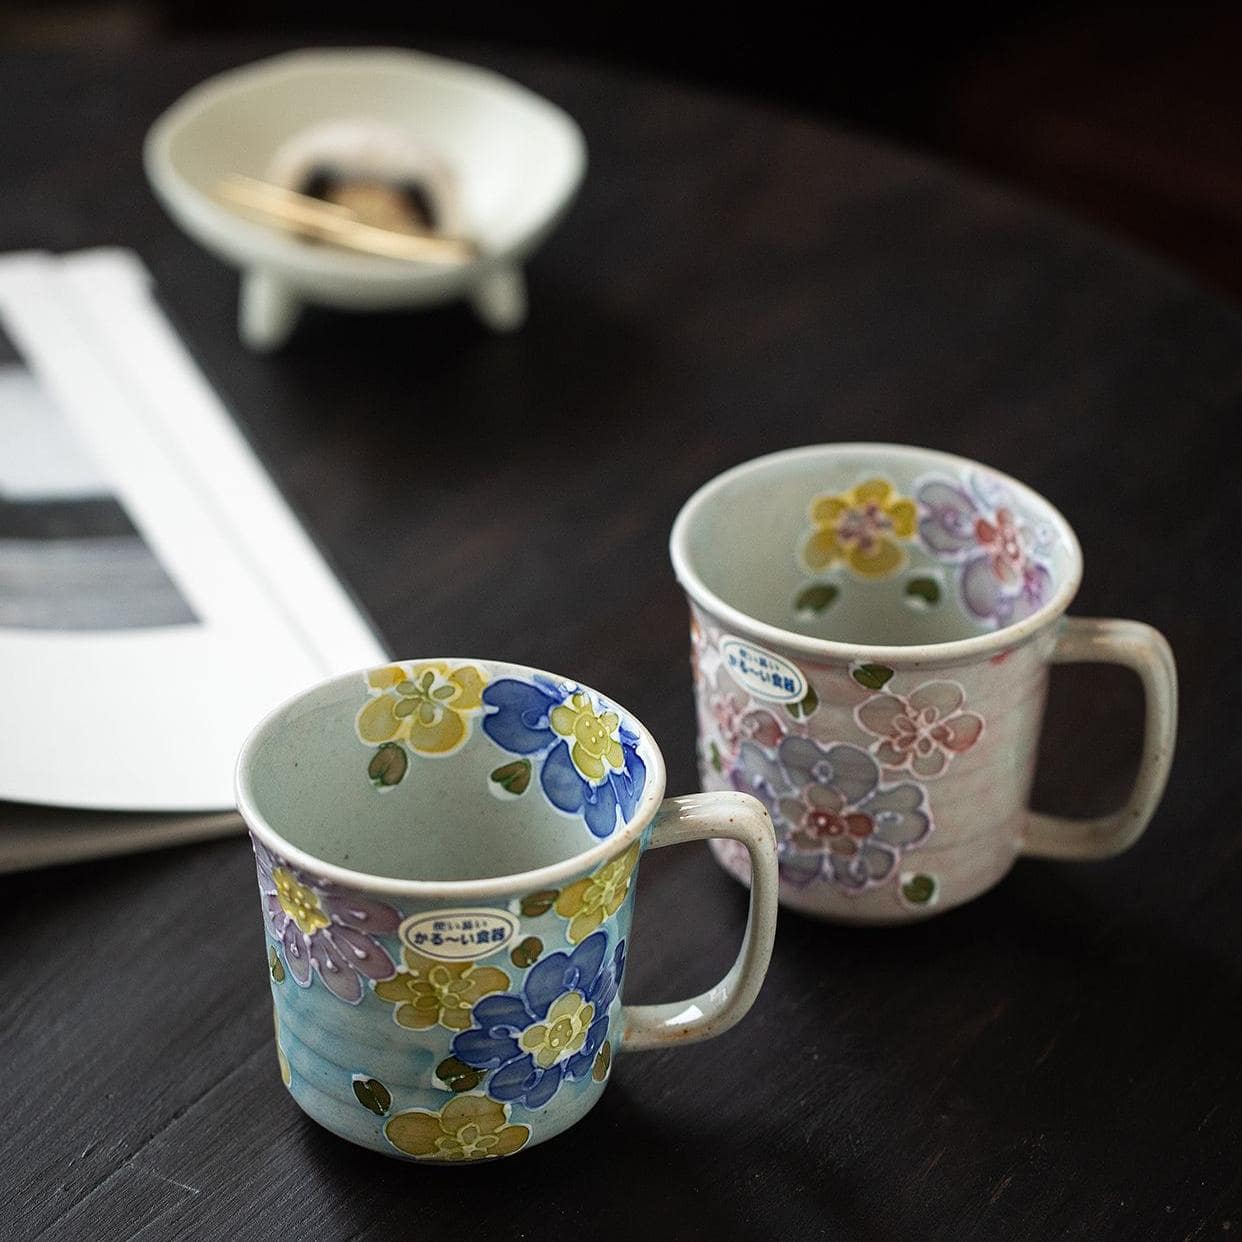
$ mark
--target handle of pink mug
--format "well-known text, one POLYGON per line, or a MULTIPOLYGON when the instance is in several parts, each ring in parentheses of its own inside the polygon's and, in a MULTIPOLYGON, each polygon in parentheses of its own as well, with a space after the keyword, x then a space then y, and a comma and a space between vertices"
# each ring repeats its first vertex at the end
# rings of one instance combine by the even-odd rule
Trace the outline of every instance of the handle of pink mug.
POLYGON ((1135 621, 1067 618, 1051 658, 1054 663, 1088 662, 1118 664, 1135 671, 1142 683, 1146 700, 1144 734, 1139 772, 1129 799, 1119 811, 1096 819, 1073 819, 1034 813, 1029 816, 1021 853, 1030 856, 1084 861, 1109 857, 1124 851, 1139 838, 1152 817, 1165 788, 1173 756, 1177 718, 1177 678, 1173 655, 1165 638, 1152 627, 1135 621))
POLYGON ((662 1004, 623 1007, 621 1051, 634 1051, 707 1040, 728 1030, 748 1012, 760 990, 772 953, 778 908, 778 881, 776 839, 768 812, 756 798, 742 793, 718 792, 665 799, 656 816, 649 849, 711 838, 730 838, 743 844, 749 853, 751 872, 749 914, 741 948, 729 973, 710 990, 688 1000, 662 1004))

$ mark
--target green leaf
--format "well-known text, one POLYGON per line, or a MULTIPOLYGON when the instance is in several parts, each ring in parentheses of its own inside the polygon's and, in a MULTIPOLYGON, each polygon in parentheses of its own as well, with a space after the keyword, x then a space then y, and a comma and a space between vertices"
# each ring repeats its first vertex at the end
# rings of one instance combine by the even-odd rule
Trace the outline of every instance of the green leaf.
POLYGON ((788 713, 796 719, 803 719, 810 716, 817 710, 819 703, 817 695, 812 686, 808 685, 806 693, 802 699, 795 703, 785 705, 788 713))
POLYGON ((501 766, 491 772, 490 779, 511 794, 520 795, 528 788, 531 777, 532 767, 530 759, 522 758, 501 766))
POLYGON ((371 760, 368 769, 368 775, 376 787, 390 787, 400 783, 406 774, 408 767, 408 757, 403 747, 395 743, 389 742, 381 745, 371 760))
POLYGON ((891 668, 877 664, 866 664, 852 670, 852 676, 857 683, 868 689, 878 691, 893 677, 894 673, 891 668))
POLYGON ((823 612, 835 601, 839 594, 839 588, 833 583, 817 583, 808 586, 800 592, 796 599, 795 606, 798 611, 810 611, 817 614, 823 612))
POLYGON ((559 896, 559 890, 542 890, 522 898, 520 905, 520 911, 524 916, 532 918, 541 916, 550 909, 559 896))
POLYGON ((468 1065, 455 1056, 451 1056, 437 1064, 435 1074, 452 1092, 463 1092, 471 1090, 484 1078, 484 1071, 468 1065))
POLYGON ((930 606, 937 605, 940 599, 941 591, 939 583, 933 577, 918 577, 908 581, 905 588, 905 592, 908 597, 919 598, 930 606))
POLYGON ((529 967, 537 961, 543 950, 543 943, 538 937, 527 937, 514 947, 510 954, 510 958, 514 965, 519 968, 529 967))
POLYGON ((715 742, 710 743, 710 763, 714 770, 720 774, 723 770, 723 761, 719 750, 715 742))
POLYGON ((274 946, 269 946, 270 951, 269 962, 271 975, 274 981, 278 983, 282 983, 286 976, 285 968, 281 959, 274 946))
POLYGON ((373 1078, 367 1079, 355 1078, 353 1082, 353 1091, 360 1104, 378 1116, 384 1116, 391 1106, 392 1098, 388 1089, 379 1081, 373 1078))
POLYGON ((935 877, 921 872, 910 877, 903 883, 901 891, 904 898, 913 905, 923 905, 929 903, 935 895, 938 887, 935 877))

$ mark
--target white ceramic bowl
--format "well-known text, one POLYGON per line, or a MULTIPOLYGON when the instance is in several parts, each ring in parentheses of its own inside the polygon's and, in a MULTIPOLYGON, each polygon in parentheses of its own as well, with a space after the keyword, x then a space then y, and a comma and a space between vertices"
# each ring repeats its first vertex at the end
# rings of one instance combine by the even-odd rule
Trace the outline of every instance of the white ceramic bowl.
POLYGON ((176 221, 212 253, 243 270, 239 331, 254 348, 271 349, 286 340, 304 302, 365 311, 434 304, 465 297, 487 324, 502 330, 518 327, 526 314, 521 266, 566 211, 586 169, 585 141, 576 123, 555 105, 490 71, 403 49, 297 51, 223 73, 193 88, 156 121, 145 140, 145 167, 154 191, 176 221), (463 217, 482 254, 469 264, 417 264, 308 244, 239 215, 213 197, 218 181, 232 172, 265 178, 275 152, 302 130, 340 118, 364 117, 405 130, 413 140, 435 149, 456 174, 463 217))

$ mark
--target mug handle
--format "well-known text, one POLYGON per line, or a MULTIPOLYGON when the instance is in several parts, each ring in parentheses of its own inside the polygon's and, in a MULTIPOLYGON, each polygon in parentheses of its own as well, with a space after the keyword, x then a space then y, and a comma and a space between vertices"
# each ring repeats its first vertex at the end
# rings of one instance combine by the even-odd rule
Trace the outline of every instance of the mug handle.
POLYGON ((1094 819, 1074 819, 1031 812, 1020 851, 1027 856, 1085 861, 1113 856, 1130 847, 1145 830, 1163 793, 1173 757, 1177 720, 1177 678, 1173 655, 1165 638, 1153 628, 1135 621, 1067 618, 1051 657, 1053 663, 1089 662, 1118 664, 1133 670, 1142 682, 1146 703, 1143 745, 1138 775, 1128 800, 1118 812, 1094 819))
POLYGON ((665 799, 656 815, 649 849, 710 838, 727 838, 739 841, 748 851, 751 865, 750 904, 741 950, 728 974, 711 989, 692 999, 655 1005, 623 1006, 621 1051, 634 1051, 707 1040, 728 1030, 747 1013, 760 990, 772 954, 778 907, 778 877, 775 832, 767 811, 756 798, 742 793, 716 792, 665 799))

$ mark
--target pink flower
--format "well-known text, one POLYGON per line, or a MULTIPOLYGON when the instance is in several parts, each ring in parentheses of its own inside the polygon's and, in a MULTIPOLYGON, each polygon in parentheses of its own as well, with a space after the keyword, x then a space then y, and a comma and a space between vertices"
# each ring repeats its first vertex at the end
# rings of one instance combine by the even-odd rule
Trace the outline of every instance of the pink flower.
POLYGON ((1003 627, 1034 613, 1050 595, 1054 581, 1047 558, 1050 548, 1049 535, 1018 513, 1006 488, 975 476, 967 489, 948 479, 931 479, 922 484, 917 495, 924 513, 918 530, 925 546, 937 560, 959 564, 958 584, 964 606, 974 615, 1003 627))
POLYGON ((984 720, 975 713, 963 711, 964 693, 958 684, 946 680, 923 683, 908 697, 883 692, 870 698, 856 709, 855 716, 859 726, 878 740, 870 746, 872 753, 885 768, 909 770, 923 778, 939 777, 955 755, 969 751, 983 732, 984 720))
POLYGON ((726 691, 711 696, 709 703, 712 714, 721 737, 730 753, 735 747, 739 738, 742 717, 744 709, 739 701, 730 693, 726 691))
POLYGON ((995 523, 982 516, 977 517, 975 523, 975 534, 978 544, 987 550, 992 571, 997 580, 1005 584, 1015 584, 1021 580, 1027 559, 1021 531, 1014 521, 1012 513, 1007 507, 999 507, 995 513, 995 523))
POLYGON ((722 744, 724 754, 731 759, 744 739, 754 740, 767 747, 775 747, 787 731, 786 725, 768 708, 756 704, 722 666, 718 674, 714 688, 707 689, 706 705, 722 744))
POLYGON ((795 849, 806 853, 829 852, 852 856, 859 852, 861 842, 875 833, 874 817, 859 810, 851 811, 843 805, 839 794, 829 786, 811 782, 801 790, 797 798, 783 799, 780 804, 781 816, 791 827, 790 839, 795 849))
POLYGON ((742 736, 770 748, 777 746, 787 730, 773 713, 765 709, 756 709, 747 712, 742 716, 740 731, 742 736))

